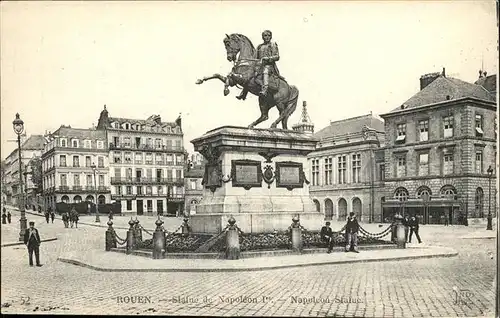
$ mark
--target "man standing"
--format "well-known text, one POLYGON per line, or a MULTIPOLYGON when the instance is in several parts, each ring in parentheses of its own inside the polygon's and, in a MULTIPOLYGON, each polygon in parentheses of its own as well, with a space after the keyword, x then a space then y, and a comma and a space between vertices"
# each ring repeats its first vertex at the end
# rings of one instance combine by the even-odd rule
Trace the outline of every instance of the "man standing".
POLYGON ((26 244, 28 249, 29 255, 29 265, 33 267, 33 251, 35 254, 36 262, 36 266, 41 267, 39 253, 39 248, 41 241, 38 231, 34 226, 34 222, 30 220, 29 224, 29 228, 25 230, 24 239, 24 244, 26 244))
POLYGON ((328 243, 328 249, 327 253, 331 253, 333 246, 333 232, 331 228, 330 227, 330 222, 326 222, 325 227, 324 225, 321 229, 320 236, 323 241, 328 243))
POLYGON ((355 253, 359 253, 358 248, 357 250, 358 240, 359 225, 355 215, 353 211, 349 215, 345 229, 346 231, 347 241, 345 249, 345 252, 349 252, 352 246, 353 250, 355 253))
POLYGON ((7 213, 7 220, 10 225, 11 222, 11 218, 12 216, 9 210, 7 213))
POLYGON ((405 215, 402 221, 402 224, 406 227, 404 228, 405 230, 405 242, 408 242, 409 225, 409 219, 407 215, 405 215))
POLYGON ((7 224, 6 219, 7 219, 7 215, 6 215, 5 211, 3 211, 2 216, 2 224, 7 224))
POLYGON ((257 47, 257 59, 259 59, 262 65, 263 80, 263 84, 262 89, 260 93, 261 96, 266 96, 269 84, 269 76, 270 72, 279 76, 279 72, 276 63, 279 59, 279 52, 278 47, 276 43, 271 41, 272 37, 272 32, 266 29, 262 34, 262 38, 264 42, 257 47))
POLYGON ((54 222, 55 217, 55 213, 53 210, 50 214, 51 220, 53 224, 54 222))
POLYGON ((418 219, 414 216, 412 216, 409 222, 410 230, 409 239, 409 243, 411 243, 411 240, 412 238, 414 232, 420 244, 421 242, 421 240, 418 231, 419 233, 419 228, 418 219))

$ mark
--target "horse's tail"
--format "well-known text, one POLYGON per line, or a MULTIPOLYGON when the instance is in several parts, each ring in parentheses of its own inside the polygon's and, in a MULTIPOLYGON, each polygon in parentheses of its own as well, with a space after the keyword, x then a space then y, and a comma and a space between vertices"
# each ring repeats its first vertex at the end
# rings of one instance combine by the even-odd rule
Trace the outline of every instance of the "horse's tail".
POLYGON ((299 95, 299 91, 298 88, 293 85, 290 85, 291 92, 290 97, 287 104, 288 104, 286 110, 286 117, 289 117, 296 109, 299 95))

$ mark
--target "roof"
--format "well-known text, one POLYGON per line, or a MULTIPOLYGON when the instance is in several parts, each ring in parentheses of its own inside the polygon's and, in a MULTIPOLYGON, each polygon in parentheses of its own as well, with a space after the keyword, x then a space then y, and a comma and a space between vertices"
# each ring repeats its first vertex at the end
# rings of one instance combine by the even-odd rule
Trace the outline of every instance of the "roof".
POLYGON ((22 148, 24 150, 43 150, 44 148, 45 139, 43 135, 32 135, 23 143, 22 148))
POLYGON ((496 91, 497 86, 496 83, 496 74, 492 75, 491 75, 479 78, 474 84, 483 86, 483 87, 491 93, 495 93, 496 91))
POLYGON ((98 139, 105 140, 105 131, 100 130, 88 129, 76 128, 72 128, 64 125, 52 133, 53 136, 65 137, 70 138, 76 138, 82 140, 94 140, 98 139))
POLYGON ((471 97, 488 101, 495 101, 495 96, 488 91, 483 86, 466 82, 455 78, 447 77, 441 75, 423 89, 418 92, 401 105, 405 107, 403 109, 401 106, 391 111, 392 112, 397 112, 406 109, 416 108, 444 101, 462 98, 471 97))
POLYGON ((378 131, 384 132, 384 122, 380 119, 375 117, 371 114, 359 116, 337 121, 331 122, 330 125, 320 130, 313 136, 319 139, 336 136, 349 134, 356 133, 361 133, 363 128, 365 125, 378 131))
MULTIPOLYGON (((132 119, 127 118, 113 117, 109 117, 109 123, 117 122, 120 124, 126 123, 135 124, 141 124, 141 125, 145 124, 156 125, 156 122, 153 120, 132 119)), ((161 126, 170 126, 175 127, 177 123, 173 122, 161 122, 161 126)))

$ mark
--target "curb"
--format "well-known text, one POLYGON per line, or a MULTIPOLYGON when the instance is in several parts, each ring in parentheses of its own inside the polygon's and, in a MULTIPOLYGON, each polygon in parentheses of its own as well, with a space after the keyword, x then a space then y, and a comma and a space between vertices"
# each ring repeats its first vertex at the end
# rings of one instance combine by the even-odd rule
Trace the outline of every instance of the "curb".
POLYGON ((443 257, 453 257, 458 255, 458 252, 454 251, 455 252, 441 253, 430 255, 406 256, 395 258, 389 258, 349 260, 336 261, 334 260, 328 262, 301 264, 280 265, 262 268, 258 267, 240 268, 195 268, 169 268, 165 269, 161 268, 142 269, 140 268, 136 269, 128 268, 117 269, 100 267, 88 264, 81 261, 60 257, 56 260, 66 263, 86 268, 97 271, 106 272, 248 272, 275 270, 292 268, 316 266, 332 265, 354 263, 364 263, 386 261, 397 261, 413 259, 419 259, 443 257))
MULTIPOLYGON (((0 245, 0 247, 7 247, 11 246, 24 245, 24 243, 22 242, 14 242, 12 243, 5 243, 0 245)), ((57 238, 50 238, 46 239, 42 239, 41 242, 48 242, 57 240, 57 238)))

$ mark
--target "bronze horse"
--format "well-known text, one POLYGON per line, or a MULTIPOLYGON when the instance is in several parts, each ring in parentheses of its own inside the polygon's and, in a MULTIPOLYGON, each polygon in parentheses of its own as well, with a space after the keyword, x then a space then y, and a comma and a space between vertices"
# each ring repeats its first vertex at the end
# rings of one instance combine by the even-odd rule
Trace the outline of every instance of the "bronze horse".
POLYGON ((239 85, 253 94, 259 97, 259 104, 261 113, 260 117, 247 127, 252 128, 258 124, 268 119, 268 113, 271 108, 276 106, 279 112, 279 116, 277 120, 272 123, 271 128, 275 128, 281 121, 283 129, 287 129, 287 122, 289 117, 295 110, 297 105, 299 90, 294 86, 289 84, 282 78, 274 74, 271 76, 275 89, 270 91, 266 96, 260 96, 261 85, 259 77, 260 61, 256 59, 257 52, 252 43, 247 37, 241 34, 226 35, 226 37, 223 41, 227 52, 227 60, 235 62, 232 70, 227 77, 217 74, 197 80, 195 84, 201 84, 205 81, 212 79, 219 79, 225 84, 224 89, 224 97, 229 94, 229 86, 239 85))

